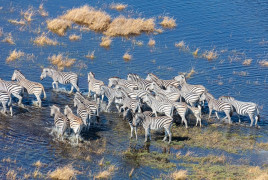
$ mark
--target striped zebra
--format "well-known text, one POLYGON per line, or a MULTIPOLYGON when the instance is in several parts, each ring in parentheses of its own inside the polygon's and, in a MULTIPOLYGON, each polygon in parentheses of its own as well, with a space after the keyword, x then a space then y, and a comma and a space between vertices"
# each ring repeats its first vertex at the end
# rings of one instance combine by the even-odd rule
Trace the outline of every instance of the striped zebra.
POLYGON ((112 77, 107 80, 109 80, 108 87, 112 87, 118 85, 124 86, 131 90, 139 89, 138 88, 138 84, 135 82, 130 81, 123 79, 122 79, 118 77, 112 77))
MULTIPOLYGON (((100 90, 102 85, 103 87, 104 83, 104 82, 100 80, 95 79, 95 74, 93 72, 89 72, 88 75, 88 84, 89 92, 88 97, 89 97, 91 92, 94 92, 95 93, 94 96, 95 101, 97 101, 97 97, 101 96, 100 95, 100 90)), ((102 101, 103 99, 104 95, 103 97, 102 95, 102 101)))
POLYGON ((146 80, 152 81, 156 83, 157 85, 163 89, 167 89, 167 87, 171 85, 175 87, 178 87, 179 86, 179 82, 178 81, 174 79, 168 80, 163 80, 158 78, 155 74, 151 73, 149 73, 146 78, 146 80))
POLYGON ((150 90, 151 90, 155 92, 155 94, 161 94, 165 95, 166 98, 171 101, 175 102, 180 100, 181 96, 180 92, 173 92, 161 89, 156 83, 155 85, 155 82, 151 84, 150 90))
MULTIPOLYGON (((114 104, 115 98, 122 98, 123 96, 123 95, 121 91, 117 89, 113 89, 109 87, 105 86, 101 86, 100 94, 106 96, 108 100, 108 104, 106 108, 106 112, 107 110, 108 112, 111 106, 113 102, 114 104)), ((119 112, 119 109, 118 110, 119 112)))
POLYGON ((93 112, 89 111, 91 110, 89 109, 80 101, 76 98, 74 98, 74 107, 77 107, 77 114, 82 120, 87 129, 88 130, 90 126, 90 118, 94 116, 95 115, 96 117, 95 113, 94 115, 93 112))
POLYGON ((19 99, 18 105, 20 106, 24 106, 22 104, 22 98, 21 94, 22 94, 24 88, 21 86, 16 82, 11 81, 7 81, 0 79, 0 90, 3 91, 11 93, 12 95, 19 99))
POLYGON ((260 118, 258 106, 257 104, 250 102, 244 102, 236 100, 235 99, 235 98, 228 96, 222 96, 218 98, 221 101, 226 102, 232 105, 234 110, 238 116, 239 120, 239 124, 241 122, 240 117, 240 115, 244 116, 248 115, 251 121, 250 127, 251 125, 252 127, 254 120, 254 118, 253 118, 255 115, 255 127, 257 124, 257 122, 260 118))
POLYGON ((26 89, 28 94, 34 94, 36 97, 37 98, 39 107, 41 108, 42 105, 40 104, 42 103, 40 97, 40 96, 43 90, 44 95, 44 99, 46 98, 46 94, 43 85, 39 83, 30 81, 26 79, 24 75, 19 71, 18 70, 14 70, 13 77, 12 75, 12 80, 17 80, 18 84, 26 89))
POLYGON ((145 141, 143 142, 147 142, 148 135, 151 141, 151 137, 150 130, 158 130, 164 128, 165 130, 165 136, 162 141, 166 141, 168 135, 169 137, 169 142, 167 143, 171 143, 172 138, 171 127, 172 129, 173 118, 167 116, 163 116, 155 117, 146 116, 142 113, 136 113, 133 119, 133 126, 135 127, 139 125, 142 125, 145 130, 145 141))
POLYGON ((71 84, 71 89, 69 93, 72 93, 74 88, 79 92, 80 90, 78 86, 78 75, 76 73, 70 72, 62 72, 49 68, 44 68, 40 77, 41 81, 42 80, 48 76, 52 78, 53 79, 52 86, 54 90, 54 88, 58 89, 58 83, 63 84, 71 84), (54 86, 55 84, 55 88, 54 86))
POLYGON ((149 91, 148 90, 150 89, 151 85, 153 82, 154 81, 149 81, 141 78, 141 77, 136 74, 128 74, 127 79, 127 80, 135 82, 138 84, 138 89, 143 90, 149 91))
POLYGON ((156 117, 157 117, 157 112, 162 113, 163 113, 167 116, 171 118, 173 117, 173 113, 175 108, 173 104, 165 101, 166 102, 159 101, 155 99, 152 95, 146 95, 142 100, 151 108, 156 117))
POLYGON ((63 136, 67 128, 69 128, 70 124, 69 120, 68 119, 65 115, 60 112, 60 108, 55 105, 51 106, 50 107, 51 111, 50 112, 50 116, 54 116, 54 126, 56 127, 58 134, 58 139, 60 136, 62 141, 63 140, 63 136))
POLYGON ((68 105, 66 105, 64 110, 64 114, 66 115, 70 122, 70 128, 73 129, 74 132, 76 137, 76 142, 78 145, 78 139, 81 131, 84 125, 84 124, 81 118, 80 118, 73 114, 72 110, 71 109, 68 105))
MULTIPOLYGON (((133 136, 133 130, 134 130, 136 138, 136 140, 138 139, 137 134, 137 129, 136 125, 134 128, 133 123, 133 118, 134 114, 132 110, 131 109, 127 109, 127 110, 123 112, 123 119, 128 121, 129 124, 131 129, 131 133, 130 140, 133 136)), ((146 116, 154 117, 154 114, 150 111, 146 111, 142 113, 146 116)))
POLYGON ((11 94, 8 92, 0 90, 0 102, 2 103, 3 109, 1 112, 5 114, 6 114, 7 108, 8 105, 10 108, 10 112, 11 116, 13 116, 12 101, 11 94))
POLYGON ((202 85, 192 85, 187 83, 186 80, 185 76, 183 75, 179 75, 173 78, 177 81, 178 81, 181 87, 181 90, 187 92, 193 92, 199 95, 200 96, 205 92, 206 88, 202 85))
POLYGON ((126 95, 124 95, 122 99, 117 98, 115 99, 115 103, 119 108, 119 112, 123 111, 121 110, 125 111, 127 109, 125 108, 130 109, 132 110, 132 111, 136 113, 136 112, 140 112, 141 110, 141 103, 140 99, 138 99, 134 100, 130 98, 126 95))
POLYGON ((77 99, 79 101, 83 104, 89 109, 91 113, 96 114, 97 118, 99 118, 99 105, 94 101, 90 101, 85 98, 80 92, 76 92, 74 98, 74 102, 77 99))
POLYGON ((120 89, 127 94, 130 98, 134 100, 137 99, 141 98, 148 94, 150 94, 148 91, 144 90, 133 90, 133 91, 124 86, 120 85, 116 85, 115 87, 116 89, 120 89))
POLYGON ((218 113, 216 112, 220 112, 220 111, 225 113, 226 115, 225 119, 226 118, 228 118, 229 124, 232 124, 230 115, 232 115, 232 107, 229 103, 218 100, 214 98, 212 94, 211 94, 206 91, 202 94, 202 97, 203 95, 208 104, 209 110, 209 115, 208 120, 210 117, 213 109, 214 111, 215 109, 215 113, 218 120, 219 118, 218 113))

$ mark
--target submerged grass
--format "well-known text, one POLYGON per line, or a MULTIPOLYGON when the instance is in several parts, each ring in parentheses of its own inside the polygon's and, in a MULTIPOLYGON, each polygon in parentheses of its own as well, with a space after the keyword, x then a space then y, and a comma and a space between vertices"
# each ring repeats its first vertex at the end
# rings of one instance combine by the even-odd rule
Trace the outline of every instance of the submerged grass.
POLYGON ((31 22, 33 20, 32 17, 34 14, 33 8, 31 6, 27 11, 23 12, 21 12, 21 16, 22 14, 24 18, 27 22, 31 22))
POLYGON ((148 43, 148 46, 155 46, 155 40, 151 39, 150 39, 148 43))
POLYGON ((118 11, 121 11, 125 9, 125 7, 126 9, 128 5, 120 3, 114 3, 109 6, 111 7, 109 8, 114 9, 118 11))
POLYGON ((208 51, 205 51, 202 56, 208 60, 211 61, 209 60, 217 59, 218 55, 216 51, 212 50, 208 51))
POLYGON ((67 29, 71 28, 72 24, 72 22, 67 20, 56 18, 57 19, 48 20, 47 23, 47 28, 53 32, 61 36, 64 36, 66 31, 67 31, 67 29))
POLYGON ((123 59, 126 61, 128 61, 132 59, 132 56, 127 52, 123 55, 123 59))
POLYGON ((6 62, 10 62, 21 58, 23 55, 24 57, 24 52, 20 51, 21 50, 17 51, 16 49, 11 52, 10 53, 6 60, 6 62))
POLYGON ((264 67, 268 67, 268 61, 266 60, 261 60, 263 61, 259 61, 259 64, 264 67))
POLYGON ((39 5, 39 10, 38 10, 40 15, 44 17, 48 16, 48 12, 44 10, 43 3, 39 5))
POLYGON ((91 59, 91 60, 95 59, 95 50, 90 53, 89 51, 88 54, 84 57, 91 59))
POLYGON ((242 64, 248 66, 251 64, 252 60, 253 59, 245 59, 242 64))
POLYGON ((55 40, 53 40, 47 37, 45 33, 42 33, 42 35, 35 38, 33 42, 35 42, 33 43, 40 46, 49 45, 58 45, 58 42, 55 40))
POLYGON ((73 34, 69 36, 69 40, 73 41, 77 41, 81 39, 81 36, 74 34, 73 34))
POLYGON ((16 171, 12 170, 8 170, 8 172, 6 174, 6 179, 11 180, 16 180, 17 178, 16 179, 17 175, 16 171))
POLYGON ((19 20, 21 21, 11 19, 7 21, 11 23, 11 24, 18 25, 26 25, 26 22, 23 20, 19 20))
POLYGON ((11 33, 10 32, 6 38, 1 41, 4 42, 8 43, 12 45, 15 45, 15 42, 14 41, 11 33))
POLYGON ((176 27, 176 20, 172 18, 165 16, 160 24, 162 26, 165 28, 172 28, 176 27))
POLYGON ((75 170, 72 166, 73 165, 67 165, 63 167, 58 167, 55 171, 51 172, 48 173, 48 177, 52 179, 56 179, 67 180, 75 178, 75 176, 78 171, 75 170))
POLYGON ((104 36, 106 37, 102 37, 102 42, 100 44, 101 47, 105 47, 106 48, 110 47, 112 40, 110 37, 104 36))
POLYGON ((115 170, 116 170, 118 169, 114 166, 116 165, 110 165, 108 169, 104 171, 99 172, 95 177, 94 175, 94 178, 99 179, 108 179, 113 175, 115 170))
POLYGON ((175 47, 184 48, 185 46, 185 42, 183 40, 177 43, 175 43, 175 47))
POLYGON ((198 57, 198 53, 199 49, 198 47, 193 53, 194 58, 195 57, 198 57))

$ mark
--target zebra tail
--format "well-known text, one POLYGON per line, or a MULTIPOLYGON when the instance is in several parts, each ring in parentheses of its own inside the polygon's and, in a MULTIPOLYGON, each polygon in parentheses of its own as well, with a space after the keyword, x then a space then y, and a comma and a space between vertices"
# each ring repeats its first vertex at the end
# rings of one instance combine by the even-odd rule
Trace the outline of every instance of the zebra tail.
POLYGON ((46 99, 46 93, 44 88, 42 84, 42 88, 44 96, 43 99, 46 99))

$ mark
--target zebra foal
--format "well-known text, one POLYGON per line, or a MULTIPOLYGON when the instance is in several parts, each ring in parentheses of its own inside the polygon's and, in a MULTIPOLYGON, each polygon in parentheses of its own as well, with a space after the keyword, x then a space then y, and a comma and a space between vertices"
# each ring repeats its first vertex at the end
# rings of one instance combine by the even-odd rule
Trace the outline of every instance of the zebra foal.
POLYGON ((48 76, 52 78, 53 79, 52 86, 54 90, 54 86, 55 84, 55 88, 58 89, 58 83, 63 84, 71 84, 71 89, 69 93, 72 93, 74 88, 79 92, 80 90, 78 86, 78 75, 76 73, 70 72, 62 72, 49 68, 44 68, 40 77, 41 81, 42 80, 48 76))
POLYGON ((34 94, 36 97, 37 98, 39 107, 41 108, 42 105, 40 104, 42 103, 40 97, 40 96, 43 90, 44 98, 45 100, 46 96, 46 94, 43 85, 39 83, 30 81, 26 79, 24 75, 19 71, 18 70, 14 70, 13 77, 12 75, 12 80, 17 80, 18 84, 23 87, 27 90, 28 94, 34 94))

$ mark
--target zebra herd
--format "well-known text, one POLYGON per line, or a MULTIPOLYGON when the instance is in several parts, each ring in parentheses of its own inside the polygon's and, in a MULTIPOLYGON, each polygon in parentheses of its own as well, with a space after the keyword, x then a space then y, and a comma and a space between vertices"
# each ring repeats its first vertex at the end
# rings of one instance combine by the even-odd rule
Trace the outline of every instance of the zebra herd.
MULTIPOLYGON (((238 115, 240 124, 240 115, 244 116, 248 115, 251 121, 250 127, 252 126, 255 118, 255 126, 259 118, 259 112, 258 107, 255 103, 239 101, 232 97, 228 96, 222 96, 217 99, 202 85, 194 85, 186 83, 186 78, 184 74, 179 75, 170 80, 162 80, 152 73, 149 73, 145 80, 136 74, 128 74, 127 79, 122 79, 118 77, 112 77, 108 79, 109 82, 107 86, 100 80, 96 79, 93 72, 88 72, 88 97, 92 92, 95 100, 89 100, 82 95, 78 86, 78 74, 71 72, 62 72, 49 68, 44 68, 40 77, 41 80, 47 77, 53 78, 52 89, 58 89, 58 84, 71 84, 71 89, 69 93, 72 93, 75 87, 76 91, 73 101, 77 109, 76 116, 67 104, 64 109, 64 113, 61 113, 60 108, 55 105, 50 106, 51 112, 51 116, 54 116, 54 122, 55 126, 58 131, 58 137, 61 138, 67 129, 72 129, 76 137, 77 144, 79 136, 82 129, 88 130, 91 124, 94 124, 99 117, 100 105, 103 101, 105 96, 108 100, 108 104, 105 110, 109 112, 113 103, 119 113, 123 113, 123 118, 128 121, 131 129, 131 139, 133 136, 133 129, 137 140, 137 126, 142 126, 145 130, 145 142, 150 137, 150 130, 165 129, 165 133, 164 142, 169 136, 169 144, 172 138, 171 128, 174 121, 174 116, 179 116, 183 124, 188 127, 186 116, 192 113, 196 119, 196 126, 201 124, 201 110, 206 100, 209 110, 209 119, 213 110, 219 120, 218 112, 224 112, 230 124, 232 123, 231 117, 234 112, 238 115)), ((12 77, 12 81, 7 81, 0 79, 0 100, 3 106, 2 112, 6 114, 8 105, 10 108, 11 117, 13 115, 11 94, 18 99, 18 105, 24 107, 22 103, 22 97, 23 93, 34 94, 37 99, 39 108, 43 105, 40 97, 42 92, 46 99, 46 94, 42 84, 28 80, 19 70, 15 70, 12 77)))

